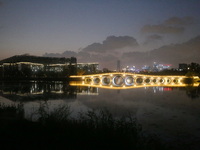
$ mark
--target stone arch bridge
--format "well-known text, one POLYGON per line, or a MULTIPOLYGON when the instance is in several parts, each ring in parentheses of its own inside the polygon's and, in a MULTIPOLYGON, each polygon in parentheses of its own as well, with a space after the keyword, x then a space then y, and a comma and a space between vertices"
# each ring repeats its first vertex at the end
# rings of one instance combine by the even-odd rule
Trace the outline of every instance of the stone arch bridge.
POLYGON ((138 74, 128 73, 118 72, 120 73, 115 72, 117 73, 112 73, 94 74, 88 75, 74 76, 70 76, 70 78, 76 78, 80 80, 80 81, 84 81, 84 83, 92 85, 106 86, 123 87, 128 87, 138 85, 170 85, 179 84, 183 83, 186 79, 190 78, 194 82, 198 81, 200 77, 196 76, 189 77, 185 76, 181 76, 167 75, 169 76, 161 75, 150 75, 138 74))

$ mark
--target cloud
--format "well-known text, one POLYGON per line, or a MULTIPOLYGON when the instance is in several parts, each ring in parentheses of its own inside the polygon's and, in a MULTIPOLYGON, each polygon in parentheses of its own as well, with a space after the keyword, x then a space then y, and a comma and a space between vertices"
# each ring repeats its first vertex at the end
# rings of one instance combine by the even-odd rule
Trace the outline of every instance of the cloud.
POLYGON ((66 51, 62 53, 46 53, 42 56, 49 57, 69 57, 67 58, 72 57, 76 57, 77 55, 77 53, 72 51, 66 51))
POLYGON ((183 63, 183 62, 188 64, 192 62, 199 63, 200 63, 200 50, 199 52, 200 46, 200 36, 198 36, 186 42, 179 44, 174 44, 163 46, 159 48, 146 52, 127 52, 123 54, 122 60, 124 60, 124 64, 128 64, 129 65, 131 64, 137 66, 141 66, 147 64, 147 65, 151 65, 154 63, 152 62, 157 62, 161 64, 167 64, 169 63, 173 65, 173 67, 177 67, 179 63, 183 63))
POLYGON ((75 57, 77 58, 77 62, 82 63, 95 62, 99 62, 101 70, 102 69, 105 67, 108 68, 114 68, 112 67, 117 65, 116 64, 118 58, 113 54, 114 55, 110 54, 105 55, 103 54, 91 54, 87 52, 82 51, 78 52, 68 51, 66 51, 62 53, 46 53, 42 56, 49 57, 67 57, 65 58, 75 57))
MULTIPOLYGON (((107 68, 112 69, 116 69, 117 67, 117 60, 120 60, 121 62, 122 67, 126 66, 130 66, 134 65, 138 68, 142 67, 144 65, 152 65, 154 61, 155 61, 162 64, 169 63, 174 64, 172 65, 177 65, 184 62, 189 63, 193 62, 200 63, 200 36, 197 37, 186 42, 181 44, 176 44, 163 46, 153 50, 145 52, 139 51, 141 52, 135 51, 123 52, 123 54, 119 57, 114 53, 109 53, 111 54, 105 53, 97 53, 93 54, 88 52, 83 51, 77 52, 70 51, 66 51, 62 53, 47 53, 42 56, 57 57, 64 57, 68 58, 73 56, 77 58, 77 61, 82 63, 95 62, 99 62, 100 68, 100 69, 107 68)), ((147 38, 149 39, 158 41, 162 40, 162 36, 156 35, 152 35, 147 38)))
POLYGON ((83 51, 88 52, 95 52, 100 53, 101 52, 105 52, 106 50, 103 44, 99 43, 94 43, 90 45, 89 45, 85 48, 82 49, 83 51))
POLYGON ((189 25, 195 24, 195 22, 196 22, 194 18, 189 16, 180 18, 181 17, 174 17, 176 16, 172 17, 163 21, 164 22, 160 24, 150 25, 145 25, 140 29, 141 33, 149 33, 166 34, 179 34, 184 32, 185 31, 185 27, 189 25))
POLYGON ((66 51, 62 53, 62 55, 72 57, 74 57, 78 54, 76 52, 72 51, 66 51))
POLYGON ((194 24, 195 23, 195 19, 192 17, 188 17, 190 16, 181 18, 177 17, 172 17, 164 21, 164 24, 169 25, 182 25, 182 26, 194 24))
POLYGON ((155 34, 153 35, 151 35, 147 37, 149 40, 162 40, 163 39, 162 36, 155 34))
POLYGON ((113 36, 109 36, 101 43, 103 44, 99 43, 94 43, 82 49, 82 51, 87 52, 104 53, 110 51, 115 51, 115 50, 127 47, 137 47, 139 45, 135 38, 128 36, 117 36, 119 37, 113 36))
POLYGON ((151 43, 153 43, 157 41, 162 41, 163 37, 159 35, 155 34, 154 34, 152 35, 151 35, 147 37, 145 42, 144 43, 145 45, 151 43))
POLYGON ((185 27, 180 27, 168 26, 161 24, 159 25, 144 25, 146 26, 142 27, 141 32, 144 33, 152 33, 167 34, 178 34, 183 33, 185 29, 183 28, 185 27))
POLYGON ((0 6, 4 5, 2 4, 4 3, 0 1, 0 6))

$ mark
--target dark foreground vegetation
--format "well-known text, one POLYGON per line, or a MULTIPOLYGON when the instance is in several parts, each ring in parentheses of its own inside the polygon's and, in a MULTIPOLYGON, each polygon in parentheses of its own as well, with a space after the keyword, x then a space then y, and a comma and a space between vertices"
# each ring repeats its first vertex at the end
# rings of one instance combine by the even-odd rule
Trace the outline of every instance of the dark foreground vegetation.
POLYGON ((38 118, 34 121, 30 119, 25 119, 23 116, 24 113, 23 106, 20 105, 16 106, 6 106, 0 103, 0 149, 94 149, 92 150, 99 149, 105 150, 115 149, 119 149, 150 150, 166 149, 157 136, 152 136, 146 135, 142 132, 142 128, 137 122, 137 120, 129 115, 125 115, 119 118, 114 118, 109 111, 105 110, 96 110, 88 111, 85 113, 80 112, 77 118, 72 118, 70 110, 68 106, 62 106, 50 112, 41 106, 37 112, 38 118))

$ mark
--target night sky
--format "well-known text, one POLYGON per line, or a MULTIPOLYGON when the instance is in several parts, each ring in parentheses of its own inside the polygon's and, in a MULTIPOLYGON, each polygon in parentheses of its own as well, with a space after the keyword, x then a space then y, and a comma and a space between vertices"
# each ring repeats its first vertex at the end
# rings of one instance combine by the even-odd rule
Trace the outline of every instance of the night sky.
MULTIPOLYGON (((81 62, 93 61, 104 62, 105 68, 112 58, 115 65, 117 59, 125 59, 126 53, 136 54, 150 51, 161 47, 164 45, 183 43, 199 35, 200 35, 200 0, 0 0, 0 60, 15 55, 27 54, 41 56, 57 56, 61 57, 76 56, 81 62), (86 57, 92 57, 91 60, 86 57)), ((128 65, 132 63, 130 58, 124 65, 128 65)))

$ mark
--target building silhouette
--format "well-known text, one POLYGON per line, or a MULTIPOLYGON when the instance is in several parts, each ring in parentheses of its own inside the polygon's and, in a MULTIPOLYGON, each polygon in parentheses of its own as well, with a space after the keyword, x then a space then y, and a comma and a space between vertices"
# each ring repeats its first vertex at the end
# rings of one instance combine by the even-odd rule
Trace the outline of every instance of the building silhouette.
POLYGON ((77 63, 77 70, 78 74, 86 74, 97 73, 99 70, 99 63, 95 62, 93 63, 77 63))
POLYGON ((75 57, 67 58, 44 57, 43 57, 26 55, 17 55, 0 61, 0 78, 63 78, 68 77, 71 75, 76 75, 77 70, 76 72, 77 61, 75 57))

